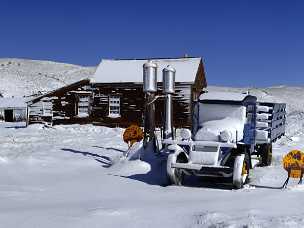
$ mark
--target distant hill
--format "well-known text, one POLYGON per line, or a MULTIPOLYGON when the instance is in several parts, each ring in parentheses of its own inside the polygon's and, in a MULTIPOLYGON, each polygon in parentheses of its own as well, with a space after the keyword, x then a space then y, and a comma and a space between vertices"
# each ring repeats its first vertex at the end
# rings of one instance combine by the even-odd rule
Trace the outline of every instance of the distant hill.
POLYGON ((8 97, 9 96, 27 96, 41 92, 45 92, 53 90, 85 78, 90 78, 94 73, 97 67, 86 67, 75 65, 48 61, 30 60, 9 58, 7 59, 0 59, 0 96, 8 97))

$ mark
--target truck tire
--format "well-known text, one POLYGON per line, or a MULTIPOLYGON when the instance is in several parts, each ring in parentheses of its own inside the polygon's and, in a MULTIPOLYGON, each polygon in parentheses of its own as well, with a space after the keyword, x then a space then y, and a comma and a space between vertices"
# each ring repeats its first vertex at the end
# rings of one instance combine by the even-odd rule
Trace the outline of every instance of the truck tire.
POLYGON ((167 174, 171 183, 172 184, 180 186, 183 185, 184 177, 184 173, 180 170, 176 168, 172 168, 171 165, 173 163, 187 163, 183 157, 184 156, 176 156, 175 154, 171 154, 168 156, 167 165, 167 174))
POLYGON ((177 169, 175 169, 175 183, 173 184, 180 186, 182 186, 184 182, 184 174, 181 170, 177 169))
POLYGON ((260 147, 261 164, 261 166, 270 166, 272 161, 272 144, 270 143, 266 144, 262 144, 260 147))
POLYGON ((249 175, 250 165, 249 157, 248 153, 244 153, 236 156, 234 161, 233 174, 233 187, 237 189, 242 189, 244 184, 248 183, 249 179, 249 175))

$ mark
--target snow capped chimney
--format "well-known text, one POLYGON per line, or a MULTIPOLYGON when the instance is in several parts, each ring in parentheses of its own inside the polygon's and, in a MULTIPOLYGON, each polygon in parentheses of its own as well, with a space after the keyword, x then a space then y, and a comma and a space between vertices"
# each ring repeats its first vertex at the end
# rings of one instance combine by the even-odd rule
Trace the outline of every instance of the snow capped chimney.
POLYGON ((163 93, 168 94, 173 94, 175 91, 175 76, 176 70, 172 67, 169 64, 167 67, 163 69, 163 93))

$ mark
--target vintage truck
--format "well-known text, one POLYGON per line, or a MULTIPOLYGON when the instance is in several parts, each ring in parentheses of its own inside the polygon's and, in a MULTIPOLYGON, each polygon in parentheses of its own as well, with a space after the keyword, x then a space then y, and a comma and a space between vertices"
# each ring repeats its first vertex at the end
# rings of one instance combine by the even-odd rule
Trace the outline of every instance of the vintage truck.
POLYGON ((182 185, 186 175, 217 177, 224 177, 231 180, 231 184, 237 189, 241 188, 248 180, 250 169, 254 167, 252 159, 254 157, 258 159, 261 166, 267 166, 271 164, 272 156, 272 143, 285 134, 286 110, 286 104, 280 103, 270 103, 257 101, 257 97, 249 94, 226 92, 208 92, 201 95, 198 100, 193 103, 192 114, 192 129, 182 129, 180 135, 180 139, 166 138, 161 141, 168 153, 167 166, 167 173, 172 184, 178 185, 182 185))
POLYGON ((191 110, 192 122, 191 129, 182 129, 178 139, 175 134, 173 119, 174 114, 173 103, 175 92, 175 79, 176 69, 169 65, 163 69, 162 96, 156 95, 158 90, 157 83, 157 64, 152 61, 143 64, 143 91, 145 95, 144 138, 144 145, 153 145, 152 151, 159 152, 167 156, 167 174, 172 184, 182 185, 185 175, 220 177, 231 179, 231 182, 235 188, 241 188, 248 180, 250 168, 254 168, 253 157, 258 158, 259 165, 266 166, 271 165, 272 155, 272 143, 285 134, 286 110, 286 104, 266 102, 259 101, 256 96, 246 93, 220 92, 206 92, 201 94, 198 98, 193 101, 191 110), (163 122, 161 142, 162 148, 160 151, 158 141, 155 133, 155 108, 154 101, 161 97, 164 99, 163 122))

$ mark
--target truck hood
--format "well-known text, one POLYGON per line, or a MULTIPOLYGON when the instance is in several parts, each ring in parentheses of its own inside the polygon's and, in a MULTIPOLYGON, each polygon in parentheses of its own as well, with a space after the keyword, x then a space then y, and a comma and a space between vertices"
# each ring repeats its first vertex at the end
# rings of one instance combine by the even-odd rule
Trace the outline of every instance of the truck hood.
POLYGON ((226 117, 226 118, 218 120, 207 121, 202 124, 200 128, 197 132, 194 138, 197 141, 222 141, 220 135, 221 133, 227 135, 228 133, 229 137, 229 142, 234 142, 241 141, 243 138, 244 123, 238 119, 229 117, 226 117))

